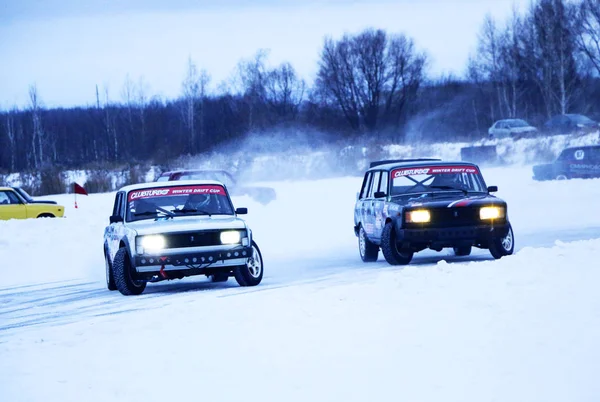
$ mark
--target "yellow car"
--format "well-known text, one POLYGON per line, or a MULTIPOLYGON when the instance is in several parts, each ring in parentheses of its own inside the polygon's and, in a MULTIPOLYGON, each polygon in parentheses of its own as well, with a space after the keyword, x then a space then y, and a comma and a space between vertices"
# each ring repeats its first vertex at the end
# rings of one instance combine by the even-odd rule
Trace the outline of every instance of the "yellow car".
POLYGON ((64 217, 65 207, 52 201, 35 201, 23 190, 19 188, 7 187, 0 187, 0 220, 37 218, 50 217, 64 217))

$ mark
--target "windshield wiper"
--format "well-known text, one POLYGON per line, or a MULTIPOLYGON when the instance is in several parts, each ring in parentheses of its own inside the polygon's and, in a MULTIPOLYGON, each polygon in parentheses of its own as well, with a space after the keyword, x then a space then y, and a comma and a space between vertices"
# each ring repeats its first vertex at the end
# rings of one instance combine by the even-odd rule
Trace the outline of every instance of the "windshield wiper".
POLYGON ((454 187, 450 186, 443 185, 441 186, 429 186, 429 188, 433 188, 445 190, 450 190, 461 191, 466 195, 468 194, 468 190, 454 187))
POLYGON ((175 209, 171 212, 182 213, 186 213, 197 212, 197 209, 189 208, 183 208, 179 209, 175 209))
POLYGON ((175 215, 171 212, 167 210, 160 207, 156 207, 157 211, 147 211, 138 213, 134 213, 134 216, 144 216, 155 215, 159 212, 161 212, 168 217, 172 219, 175 215))

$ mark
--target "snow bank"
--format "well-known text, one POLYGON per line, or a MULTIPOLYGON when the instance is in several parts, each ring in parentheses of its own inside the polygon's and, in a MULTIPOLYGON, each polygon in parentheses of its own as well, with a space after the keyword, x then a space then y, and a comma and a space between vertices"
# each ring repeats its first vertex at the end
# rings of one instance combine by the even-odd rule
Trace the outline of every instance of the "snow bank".
POLYGON ((377 269, 354 275, 352 284, 330 282, 241 292, 233 289, 165 295, 162 303, 145 308, 153 297, 125 298, 131 312, 85 319, 59 327, 34 328, 15 334, 0 332, 0 388, 3 399, 11 402, 79 400, 89 401, 194 401, 200 398, 211 401, 447 401, 473 402, 502 401, 597 401, 600 397, 600 382, 596 381, 600 366, 600 296, 597 291, 600 274, 596 263, 600 257, 600 238, 544 248, 526 248, 513 256, 497 261, 377 269))

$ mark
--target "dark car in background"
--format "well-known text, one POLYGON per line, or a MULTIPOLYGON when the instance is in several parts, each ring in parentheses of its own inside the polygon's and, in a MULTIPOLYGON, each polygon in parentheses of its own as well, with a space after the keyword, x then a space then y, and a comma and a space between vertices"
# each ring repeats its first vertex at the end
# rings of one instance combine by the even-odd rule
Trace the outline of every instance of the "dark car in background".
POLYGON ((254 200, 262 204, 268 204, 276 199, 276 193, 274 189, 270 187, 247 185, 242 185, 236 180, 232 174, 224 170, 196 169, 181 169, 162 173, 155 181, 193 180, 213 180, 221 182, 227 187, 228 191, 231 196, 242 196, 246 195, 250 197, 254 200))
POLYGON ((600 129, 600 124, 597 122, 584 115, 578 114, 566 114, 562 115, 556 115, 544 123, 543 129, 545 133, 554 135, 567 134, 585 134, 597 131, 600 129))
POLYGON ((564 149, 552 163, 533 165, 533 179, 538 181, 551 180, 562 180, 578 178, 595 178, 600 177, 600 145, 589 145, 591 146, 569 147, 564 149))
POLYGON ((489 194, 498 190, 495 186, 487 186, 478 166, 474 163, 434 160, 373 161, 365 174, 355 205, 354 214, 354 233, 358 237, 359 255, 364 262, 376 262, 380 248, 388 264, 405 265, 410 263, 414 254, 428 248, 437 251, 452 247, 456 256, 468 256, 473 247, 488 249, 494 258, 498 259, 514 253, 514 238, 505 200, 489 194))

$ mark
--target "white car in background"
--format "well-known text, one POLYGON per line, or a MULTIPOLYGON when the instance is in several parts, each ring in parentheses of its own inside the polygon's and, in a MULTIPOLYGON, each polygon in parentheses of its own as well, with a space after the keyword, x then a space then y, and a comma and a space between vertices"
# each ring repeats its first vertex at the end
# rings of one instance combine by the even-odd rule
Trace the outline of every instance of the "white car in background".
POLYGON ((215 282, 223 282, 233 275, 240 286, 256 286, 261 282, 263 275, 263 262, 261 253, 246 222, 236 215, 247 213, 247 208, 234 208, 226 187, 218 181, 204 180, 188 180, 184 181, 144 183, 127 186, 117 191, 109 225, 104 230, 104 253, 106 265, 106 281, 108 290, 119 290, 122 295, 140 295, 148 282, 156 282, 196 275, 205 275, 215 282))
POLYGON ((492 139, 511 138, 516 140, 524 137, 533 136, 538 133, 538 129, 522 119, 503 119, 495 122, 488 130, 489 138, 492 139))

